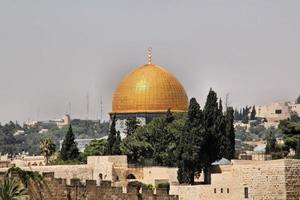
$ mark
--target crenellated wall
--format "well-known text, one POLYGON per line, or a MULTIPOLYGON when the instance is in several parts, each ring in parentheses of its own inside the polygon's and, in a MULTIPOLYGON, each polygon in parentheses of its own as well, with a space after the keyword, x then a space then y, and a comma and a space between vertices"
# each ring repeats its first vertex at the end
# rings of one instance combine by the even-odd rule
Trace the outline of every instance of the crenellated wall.
MULTIPOLYGON (((171 183, 170 190, 170 194, 178 196, 180 200, 192 200, 196 199, 215 200, 245 200, 249 199, 254 200, 300 200, 300 160, 287 159, 264 161, 240 160, 232 160, 231 165, 214 166, 212 173, 212 181, 210 185, 206 185, 200 184, 191 186, 185 185, 180 185, 176 182, 177 172, 177 168, 157 167, 128 167, 126 156, 94 156, 88 158, 88 165, 71 165, 22 167, 22 169, 36 171, 45 174, 46 185, 32 187, 33 195, 37 196, 41 193, 45 195, 52 200, 55 196, 64 199, 66 195, 79 199, 89 198, 94 199, 106 199, 111 195, 117 197, 113 199, 133 199, 142 197, 136 191, 132 194, 134 190, 129 188, 127 193, 119 192, 125 189, 128 182, 133 181, 127 179, 128 175, 133 176, 139 181, 156 186, 160 183, 171 183), (99 193, 103 193, 108 196, 102 197, 99 193), (98 198, 94 198, 96 193, 98 198)), ((142 195, 153 200, 157 199, 163 192, 158 190, 158 194, 153 196, 153 192, 144 191, 142 195)), ((0 171, 4 173, 8 169, 3 167, 0 171)), ((198 184, 203 178, 202 174, 199 180, 197 179, 198 184)), ((166 199, 170 198, 168 195, 166 199)))
POLYGON ((152 191, 143 191, 140 193, 136 187, 132 187, 128 186, 125 190, 127 191, 123 193, 124 189, 121 187, 112 187, 110 181, 101 181, 100 185, 97 185, 95 180, 86 180, 84 184, 78 179, 71 179, 70 184, 67 184, 66 179, 60 179, 54 178, 54 173, 43 173, 43 181, 39 183, 37 182, 31 182, 29 189, 30 196, 27 200, 39 200, 43 199, 48 200, 141 200, 139 199, 148 200, 178 200, 178 196, 173 195, 169 195, 167 191, 163 190, 157 190, 155 195, 152 191))

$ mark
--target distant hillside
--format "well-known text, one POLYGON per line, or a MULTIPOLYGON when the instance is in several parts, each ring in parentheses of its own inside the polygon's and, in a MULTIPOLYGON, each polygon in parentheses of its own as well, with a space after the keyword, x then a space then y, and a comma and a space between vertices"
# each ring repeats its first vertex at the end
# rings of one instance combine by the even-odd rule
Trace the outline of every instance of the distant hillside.
MULTIPOLYGON (((59 145, 59 141, 63 139, 67 131, 68 127, 59 128, 55 126, 50 128, 48 127, 21 127, 18 123, 10 122, 0 126, 0 153, 3 154, 9 153, 10 154, 16 154, 21 153, 24 151, 30 154, 39 154, 39 143, 41 138, 48 137, 54 140, 58 149, 59 145), (15 134, 19 130, 25 130, 20 134, 15 134), (44 128, 49 128, 48 131, 44 129, 44 133, 40 131, 44 128)), ((84 138, 88 139, 93 138, 98 138, 107 135, 109 131, 109 122, 102 122, 100 125, 99 121, 75 119, 71 121, 75 137, 80 139, 84 138)))

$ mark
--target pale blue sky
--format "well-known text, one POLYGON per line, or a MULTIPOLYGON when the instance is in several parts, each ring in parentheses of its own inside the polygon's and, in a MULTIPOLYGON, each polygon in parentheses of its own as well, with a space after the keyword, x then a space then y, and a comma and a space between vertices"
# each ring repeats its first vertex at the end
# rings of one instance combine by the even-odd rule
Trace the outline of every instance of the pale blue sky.
POLYGON ((104 105, 104 118, 111 109, 111 101, 113 92, 122 77, 131 70, 146 63, 146 50, 149 45, 153 47, 153 62, 164 67, 176 76, 186 88, 189 97, 195 96, 203 104, 210 86, 216 90, 220 97, 224 97, 226 93, 230 93, 230 101, 232 106, 259 104, 280 100, 293 100, 300 92, 299 80, 300 70, 300 1, 296 0, 218 0, 193 0, 178 1, 174 0, 111 0, 107 1, 93 0, 53 0, 49 1, 35 0, 0 0, 0 121, 17 120, 58 118, 68 111, 68 101, 72 104, 72 117, 86 117, 86 94, 90 95, 90 118, 96 118, 100 113, 99 99, 102 94, 104 105))

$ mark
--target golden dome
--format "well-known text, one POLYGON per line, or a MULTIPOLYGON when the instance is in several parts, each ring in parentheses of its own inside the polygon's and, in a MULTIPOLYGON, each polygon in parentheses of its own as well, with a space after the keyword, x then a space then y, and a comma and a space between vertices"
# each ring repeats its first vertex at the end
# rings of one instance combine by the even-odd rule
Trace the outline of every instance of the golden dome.
POLYGON ((128 74, 121 82, 117 88, 113 96, 112 109, 112 113, 149 113, 166 112, 169 108, 174 112, 180 112, 187 111, 188 107, 188 98, 186 93, 183 87, 177 79, 171 74, 160 66, 151 63, 140 67, 128 74))

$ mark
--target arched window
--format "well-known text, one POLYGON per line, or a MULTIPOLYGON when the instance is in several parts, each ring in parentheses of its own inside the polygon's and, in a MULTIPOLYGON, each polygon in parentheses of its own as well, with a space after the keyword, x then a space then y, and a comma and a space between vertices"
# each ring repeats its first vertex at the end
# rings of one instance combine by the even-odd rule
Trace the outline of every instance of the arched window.
POLYGON ((136 177, 132 174, 128 174, 130 175, 127 175, 126 179, 136 179, 136 177))
POLYGON ((99 175, 99 179, 102 180, 103 178, 103 174, 101 172, 99 175))

